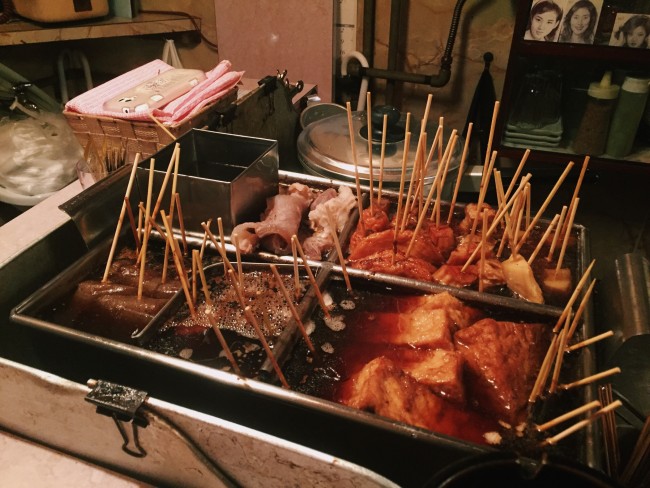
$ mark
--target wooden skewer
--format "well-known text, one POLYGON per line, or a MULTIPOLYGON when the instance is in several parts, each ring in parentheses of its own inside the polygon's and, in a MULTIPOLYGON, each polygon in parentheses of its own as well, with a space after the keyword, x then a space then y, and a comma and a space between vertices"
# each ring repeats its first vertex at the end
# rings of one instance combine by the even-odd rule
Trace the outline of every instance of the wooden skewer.
POLYGON ((525 192, 526 198, 525 215, 526 213, 526 228, 530 225, 531 217, 531 207, 532 189, 530 184, 528 184, 525 192))
MULTIPOLYGON (((140 158, 140 153, 137 153, 133 162, 131 171, 127 186, 123 203, 121 209, 109 254, 102 280, 103 283, 107 281, 117 244, 120 235, 125 213, 127 209, 127 203, 129 199, 140 158)), ((139 239, 136 239, 136 243, 138 243, 139 239)))
POLYGON ((295 241, 296 248, 303 262, 303 265, 305 269, 316 294, 320 305, 326 317, 331 318, 329 311, 325 303, 320 289, 312 272, 310 268, 306 257, 297 236, 293 235, 291 240, 295 241))
POLYGON ((558 259, 555 270, 555 274, 557 274, 562 265, 564 257, 570 238, 573 225, 580 198, 576 198, 568 218, 565 224, 566 228, 566 231, 563 237, 563 241, 558 259))
POLYGON ((620 367, 614 367, 605 371, 586 377, 568 384, 559 385, 558 388, 564 390, 568 390, 578 386, 582 386, 599 380, 621 372, 620 367))
MULTIPOLYGON (((145 265, 147 247, 149 235, 145 233, 142 245, 141 252, 142 258, 140 262, 140 267, 138 281, 138 293, 137 297, 139 301, 142 297, 145 265)), ((147 197, 145 211, 144 210, 145 228, 150 219, 150 214, 149 212, 151 204, 151 199, 155 161, 154 161, 153 157, 150 162, 147 197)))
POLYGON ((623 405, 620 400, 616 400, 616 401, 599 410, 588 418, 581 421, 568 428, 552 437, 546 439, 541 445, 553 445, 577 431, 587 426, 595 420, 609 412, 623 405))
POLYGON ((316 356, 316 351, 300 317, 300 316, 294 305, 290 295, 284 284, 277 268, 274 264, 270 264, 270 267, 275 277, 279 287, 288 305, 292 315, 297 324, 304 339, 310 351, 316 356))
POLYGON ((374 175, 373 160, 372 124, 371 109, 371 93, 369 90, 366 94, 367 128, 368 152, 369 181, 370 205, 371 213, 374 213, 373 207, 374 191, 373 179, 374 175))
POLYGON ((530 256, 527 263, 531 266, 538 254, 550 235, 550 234, 556 225, 560 217, 560 214, 556 214, 546 230, 540 241, 533 252, 530 256))
POLYGON ((543 203, 537 213, 524 233, 517 247, 518 247, 517 252, 525 242, 530 233, 533 229, 537 222, 541 217, 553 198, 574 164, 571 160, 565 169, 543 203))
POLYGON ((255 316, 252 312, 250 306, 246 304, 242 290, 238 284, 237 279, 233 270, 229 268, 228 272, 234 289, 237 295, 239 302, 243 309, 244 315, 255 331, 267 354, 267 356, 271 362, 276 373, 284 388, 288 389, 290 388, 265 337, 255 316))
POLYGON ((425 142, 425 135, 421 132, 417 148, 413 165, 411 170, 411 174, 405 202, 402 216, 400 230, 404 231, 412 205, 411 198, 413 194, 413 187, 418 169, 422 151, 422 146, 425 142))
MULTIPOLYGON (((143 232, 144 207, 144 205, 142 201, 140 201, 138 207, 138 222, 137 227, 139 240, 140 244, 142 242, 143 232)), ((139 256, 139 251, 138 254, 139 256)))
POLYGON ((537 426, 536 428, 538 432, 543 432, 564 422, 572 418, 595 408, 599 408, 602 406, 600 401, 594 400, 584 405, 559 416, 556 418, 537 426))
MULTIPOLYGON (((570 215, 572 211, 579 193, 590 159, 590 155, 586 155, 583 161, 583 163, 579 177, 575 187, 574 192, 570 201, 568 214, 570 215)), ((566 231, 565 227, 562 228, 562 234, 566 231)))
POLYGON ((492 147, 495 128, 500 106, 500 102, 495 100, 493 112, 487 146, 486 148, 485 161, 487 162, 492 152, 492 147))
POLYGON ((557 229, 555 233, 550 247, 549 252, 546 258, 547 261, 551 261, 553 256, 556 245, 559 239, 559 235, 561 234, 561 230, 563 227, 564 219, 566 215, 567 209, 566 205, 562 207, 559 220, 557 225, 557 229))
POLYGON ((387 132, 387 125, 388 115, 384 114, 383 118, 382 137, 381 145, 380 164, 379 178, 378 189, 378 194, 377 199, 379 203, 381 200, 383 185, 383 179, 385 159, 385 155, 387 132))
POLYGON ((447 222, 448 226, 451 223, 453 216, 454 209, 459 191, 460 186, 462 178, 464 173, 466 161, 467 156, 469 148, 469 143, 471 136, 473 128, 473 124, 471 121, 468 125, 467 135, 465 141, 462 155, 451 201, 450 206, 447 222))
MULTIPOLYGON (((497 208, 497 212, 501 211, 506 200, 504 196, 504 191, 503 184, 501 176, 501 172, 495 168, 493 170, 498 204, 497 208)), ((510 217, 507 211, 504 215, 506 221, 503 234, 501 238, 498 250, 496 254, 496 258, 500 258, 502 254, 505 247, 506 242, 510 239, 509 235, 510 231, 510 217)))
POLYGON ((362 196, 358 168, 358 164, 353 125, 352 118, 352 114, 350 102, 346 103, 347 111, 348 125, 351 148, 353 159, 355 175, 356 192, 359 215, 359 217, 362 228, 366 228, 363 221, 363 209, 362 196))
POLYGON ((585 293, 578 308, 573 317, 573 319, 568 332, 568 337, 569 341, 573 336, 574 333, 590 298, 596 283, 596 279, 594 279, 585 293))
POLYGON ((242 374, 232 352, 211 312, 214 307, 214 302, 212 299, 201 261, 200 252, 199 254, 199 264, 198 268, 206 303, 209 308, 205 313, 209 320, 213 330, 214 331, 227 358, 236 373, 241 376, 242 374))
POLYGON ((517 254, 517 245, 519 237, 519 233, 521 229, 521 225, 522 221, 525 211, 527 195, 527 191, 531 186, 527 184, 522 194, 519 195, 520 202, 517 208, 516 215, 512 216, 511 220, 512 228, 511 232, 512 238, 512 245, 515 249, 513 251, 513 255, 516 256, 517 254))
POLYGON ((558 343, 558 335, 554 334, 544 359, 528 400, 531 404, 535 402, 543 390, 544 389, 553 359, 557 351, 558 343))
POLYGON ((220 255, 224 264, 224 273, 226 275, 227 269, 231 269, 235 272, 234 268, 229 260, 225 251, 219 243, 217 243, 216 238, 204 221, 200 224, 208 236, 213 245, 220 255))
MULTIPOLYGON (((172 170, 176 163, 176 158, 178 158, 180 154, 180 144, 176 143, 167 169, 164 177, 158 197, 155 204, 153 212, 150 214, 150 218, 154 220, 159 212, 162 201, 172 170)), ((145 235, 151 232, 152 226, 151 222, 145 221, 145 235)), ((142 255, 141 253, 137 259, 141 259, 142 255)))
POLYGON ((171 138, 173 142, 177 139, 169 130, 169 129, 164 126, 165 125, 151 113, 148 114, 152 121, 153 121, 171 138))
POLYGON ((497 152, 493 151, 487 167, 485 170, 479 190, 479 196, 477 206, 477 212, 473 221, 472 226, 470 231, 470 235, 473 236, 477 228, 479 215, 484 211, 483 206, 488 186, 489 186, 490 176, 496 160, 497 152))
POLYGON ((232 240, 235 247, 236 252, 237 274, 240 285, 242 287, 244 286, 243 279, 243 268, 241 256, 241 252, 239 246, 239 241, 237 236, 231 236, 231 240, 232 240))
POLYGON ((352 288, 345 261, 345 258, 342 250, 337 232, 336 223, 331 211, 328 216, 330 233, 335 245, 344 278, 346 285, 347 291, 350 292, 352 288))
POLYGON ((650 445, 650 415, 646 419, 625 467, 620 477, 620 481, 626 486, 632 486, 631 482, 641 474, 643 473, 644 458, 647 462, 650 445))
POLYGON ((401 211, 404 198, 403 191, 404 193, 405 178, 407 161, 410 143, 411 132, 407 132, 405 137, 402 160, 400 183, 399 189, 397 210, 395 216, 395 236, 394 238, 396 241, 398 230, 400 226, 401 211))
MULTIPOLYGON (((179 170, 179 158, 174 158, 174 168, 173 172, 171 194, 169 212, 169 217, 172 223, 173 223, 174 218, 176 201, 175 196, 177 187, 177 183, 179 170)), ((166 241, 163 264, 163 268, 161 282, 164 283, 166 282, 167 271, 169 259, 169 243, 166 241)), ((184 252, 187 253, 187 247, 184 241, 184 252)))
POLYGON ((600 334, 590 338, 574 344, 566 349, 566 352, 571 352, 581 348, 587 346, 614 335, 614 332, 611 330, 600 334))
POLYGON ((572 308, 582 288, 588 279, 590 273, 592 269, 595 264, 595 258, 587 268, 584 272, 581 278, 575 288, 563 311, 555 325, 553 330, 554 334, 558 332, 561 325, 571 311, 572 308))
MULTIPOLYGON (((221 251, 222 256, 226 256, 226 244, 222 218, 220 217, 217 218, 218 229, 220 241, 221 251)), ((226 270, 224 267, 224 272, 226 272, 226 270)))
POLYGON ((551 381, 548 392, 552 394, 556 392, 557 388, 562 365, 567 342, 568 331, 566 327, 561 330, 558 341, 558 347, 552 378, 551 376, 551 381))
POLYGON ((192 293, 193 303, 197 303, 198 282, 199 280, 198 274, 199 260, 199 249, 193 249, 192 252, 192 293))
POLYGON ((301 291, 300 279, 298 267, 298 263, 297 258, 298 258, 296 245, 295 241, 291 238, 292 256, 293 260, 294 280, 294 288, 296 299, 297 300, 299 299, 301 291))
MULTIPOLYGON (((524 189, 525 185, 532 176, 529 172, 522 180, 519 186, 510 199, 497 214, 493 220, 492 224, 488 230, 486 237, 489 237, 494 231, 505 214, 517 199, 520 192, 524 189)), ((461 269, 464 272, 479 252, 481 246, 480 241, 475 249, 461 269)))
MULTIPOLYGON (((442 177, 442 171, 438 171, 430 188, 426 200, 420 213, 408 247, 405 256, 409 257, 411 251, 418 233, 419 232, 424 221, 434 193, 439 187, 438 182, 442 177)), ((396 224, 394 235, 394 240, 397 241, 397 226, 396 224)), ((446 151, 443 157, 443 163, 450 152, 446 151)), ((447 150, 450 150, 451 145, 448 145, 447 150)))
POLYGON ((518 178, 528 158, 530 153, 530 149, 526 149, 524 153, 509 185, 507 191, 506 189, 504 200, 506 200, 509 198, 510 194, 514 189, 518 178))
MULTIPOLYGON (((207 232, 204 232, 204 234, 200 250, 200 257, 202 260, 204 255, 205 249, 207 244, 208 236, 207 232)), ((206 224, 209 229, 210 226, 213 218, 209 218, 206 224)))
POLYGON ((126 205, 127 213, 134 240, 136 246, 136 250, 138 253, 141 245, 139 238, 138 231, 136 225, 129 198, 125 197, 124 202, 126 205))
POLYGON ((187 276, 181 261, 181 256, 179 256, 178 248, 173 236, 171 225, 163 209, 161 215, 166 232, 166 238, 169 242, 171 248, 172 254, 181 283, 192 318, 196 318, 196 312, 192 298, 187 281, 187 276))
POLYGON ((174 193, 174 198, 176 202, 176 206, 178 211, 179 224, 183 246, 183 250, 184 254, 187 254, 187 249, 188 249, 185 230, 183 214, 181 204, 180 198, 178 193, 174 193))
POLYGON ((482 218, 482 222, 481 239, 482 243, 481 250, 481 260, 479 268, 479 293, 484 291, 483 279, 485 271, 486 247, 485 243, 487 230, 487 213, 483 211, 482 218))
POLYGON ((442 167, 438 167, 438 171, 442 171, 442 175, 437 184, 438 188, 436 196, 436 199, 432 213, 432 218, 435 214, 436 220, 436 226, 440 226, 440 211, 442 203, 442 194, 453 152, 455 148, 458 139, 457 130, 454 129, 448 142, 448 145, 443 156, 442 163, 442 167))

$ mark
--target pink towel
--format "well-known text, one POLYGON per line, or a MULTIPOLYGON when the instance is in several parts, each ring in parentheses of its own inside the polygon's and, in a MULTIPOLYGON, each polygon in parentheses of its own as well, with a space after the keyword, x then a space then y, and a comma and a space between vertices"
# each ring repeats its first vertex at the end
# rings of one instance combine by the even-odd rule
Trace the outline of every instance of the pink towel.
POLYGON ((216 67, 206 73, 206 78, 190 91, 158 109, 139 112, 126 113, 107 111, 102 107, 105 102, 119 95, 127 89, 135 86, 157 75, 175 68, 160 60, 155 60, 148 63, 115 78, 76 97, 68 102, 65 107, 66 111, 84 114, 132 120, 150 120, 149 116, 150 112, 163 123, 170 125, 179 123, 195 114, 208 104, 219 99, 242 79, 244 72, 230 71, 231 63, 226 60, 221 61, 216 67))

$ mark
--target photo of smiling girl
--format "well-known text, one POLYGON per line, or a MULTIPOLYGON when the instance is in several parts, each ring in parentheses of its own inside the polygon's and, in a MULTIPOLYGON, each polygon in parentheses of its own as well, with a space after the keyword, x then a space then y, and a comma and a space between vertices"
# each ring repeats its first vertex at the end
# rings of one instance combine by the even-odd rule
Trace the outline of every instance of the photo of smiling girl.
POLYGON ((555 41, 557 37, 558 27, 563 14, 563 10, 562 6, 559 2, 550 0, 539 0, 534 2, 531 8, 527 30, 524 35, 524 40, 545 41, 555 41))
POLYGON ((568 4, 565 16, 562 22, 558 42, 582 44, 593 44, 594 40, 594 36, 599 15, 602 8, 602 0, 577 0, 572 4, 568 4))

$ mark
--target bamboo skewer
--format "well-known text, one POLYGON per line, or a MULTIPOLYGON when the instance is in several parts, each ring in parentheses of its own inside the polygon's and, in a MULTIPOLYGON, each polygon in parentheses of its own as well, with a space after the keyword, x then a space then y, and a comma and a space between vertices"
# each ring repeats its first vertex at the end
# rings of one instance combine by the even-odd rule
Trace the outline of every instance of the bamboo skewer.
POLYGON ((576 198, 574 205, 571 209, 571 212, 565 224, 566 228, 566 231, 563 237, 563 241, 558 259, 555 270, 556 275, 561 267, 568 244, 570 237, 576 213, 580 199, 576 198))
POLYGON ((565 326, 561 331, 559 335, 558 342, 558 348, 552 377, 551 378, 551 383, 548 392, 552 394, 556 392, 564 356, 567 342, 568 332, 567 328, 565 326))
MULTIPOLYGON (((516 200, 518 195, 523 189, 528 181, 532 176, 529 172, 521 182, 519 186, 510 199, 504 206, 497 214, 493 220, 492 224, 488 230, 487 237, 489 237, 496 228, 504 215, 513 204, 516 200)), ((472 261, 480 251, 481 244, 479 243, 475 249, 461 269, 463 273, 469 265, 470 265, 472 261)))
POLYGON ((377 199, 379 203, 381 200, 383 185, 383 178, 385 159, 385 155, 387 132, 387 127, 388 115, 384 114, 383 118, 382 135, 381 147, 380 162, 379 180, 378 187, 378 194, 377 199))
MULTIPOLYGON (((140 157, 140 153, 137 153, 132 164, 133 164, 123 202, 118 221, 111 246, 102 281, 103 282, 107 281, 117 244, 120 235, 125 213, 127 209, 127 203, 129 199, 133 184, 140 157)), ((136 243, 140 241, 137 238, 136 243)))
POLYGON ((157 125, 174 141, 178 138, 172 134, 167 127, 163 126, 165 125, 151 113, 148 114, 151 120, 157 125))
POLYGON ((411 198, 413 194, 413 187, 419 166, 423 143, 424 145, 425 137, 421 132, 417 147, 413 166, 411 170, 411 174, 403 211, 400 229, 403 233, 411 210, 411 198))
POLYGON ((295 242, 296 247, 303 262, 303 265, 305 269, 316 294, 320 305, 323 311, 327 318, 331 318, 329 311, 325 303, 320 289, 319 288, 315 278, 308 264, 308 262, 301 245, 297 238, 294 234, 291 239, 295 242))
POLYGON ((178 213, 179 224, 181 235, 183 246, 183 250, 184 254, 187 254, 187 249, 188 249, 185 230, 183 214, 181 204, 179 193, 175 193, 174 196, 178 213))
POLYGON ((495 128, 500 106, 500 102, 497 100, 494 104, 492 117, 487 147, 486 148, 485 161, 487 162, 492 152, 492 147, 495 128))
MULTIPOLYGON (((141 253, 142 258, 140 262, 140 267, 138 281, 138 293, 137 297, 139 301, 142 297, 142 296, 146 255, 148 240, 148 233, 145 233, 142 244, 141 253)), ((153 170, 156 163, 152 157, 150 164, 146 205, 144 212, 145 228, 150 219, 150 211, 153 182, 153 170)))
POLYGON ((350 292, 352 288, 346 265, 344 256, 337 233, 337 230, 335 220, 331 212, 328 215, 330 233, 335 245, 344 278, 346 285, 347 291, 350 292))
MULTIPOLYGON (((583 161, 583 163, 574 192, 571 198, 570 203, 568 207, 568 214, 570 215, 573 210, 574 205, 576 205, 576 200, 578 197, 579 192, 587 170, 588 165, 590 160, 590 156, 586 155, 583 161)), ((566 231, 565 227, 562 228, 562 234, 566 231)))
POLYGON ((371 105, 371 92, 366 92, 367 128, 368 154, 369 182, 370 204, 371 213, 374 213, 374 207, 373 203, 374 195, 374 189, 373 180, 374 176, 373 159, 373 149, 372 128, 371 105))
POLYGON ((608 331, 584 340, 580 342, 574 344, 566 349, 566 352, 572 352, 583 347, 593 344, 599 341, 614 335, 614 332, 611 330, 608 331))
POLYGON ((555 195, 574 164, 571 160, 565 169, 543 203, 527 228, 522 237, 518 245, 517 252, 524 243, 526 239, 538 221, 541 217, 555 195))
POLYGON ((578 308, 573 317, 573 319, 568 332, 568 339, 570 340, 573 336, 584 311, 593 291, 594 287, 597 281, 594 279, 585 293, 578 308))
POLYGON ((205 313, 217 337, 228 360, 236 373, 241 376, 242 374, 240 369, 225 338, 222 333, 211 312, 214 307, 214 302, 212 299, 201 261, 200 252, 199 254, 199 264, 198 268, 203 290, 205 296, 206 304, 209 308, 205 313))
POLYGON ((530 149, 526 149, 524 153, 509 185, 507 190, 506 190, 504 199, 506 200, 509 198, 510 194, 515 188, 516 182, 519 177, 528 158, 530 153, 530 149))
MULTIPOLYGON (((648 416, 645 421, 628 461, 621 475, 620 480, 626 486, 632 486, 631 483, 642 474, 643 476, 643 467, 648 461, 648 457, 650 450, 650 416, 648 416)), ((647 475, 647 466, 645 470, 647 475)), ((640 482, 637 486, 641 486, 640 482)))
POLYGON ((438 171, 442 171, 442 175, 440 179, 438 179, 437 185, 438 189, 437 190, 436 199, 432 213, 432 218, 435 214, 436 220, 436 226, 440 226, 440 213, 442 202, 442 195, 450 163, 458 138, 456 129, 453 130, 442 160, 442 166, 438 166, 438 171))
POLYGON ((363 209, 362 196, 358 168, 358 164, 354 132, 352 118, 352 114, 350 102, 346 103, 347 111, 348 125, 351 148, 353 158, 355 177, 356 192, 359 215, 359 221, 363 229, 365 229, 363 218, 363 209))
POLYGON ((192 317, 196 319, 196 312, 192 298, 187 281, 187 276, 182 265, 181 256, 179 256, 178 248, 173 236, 171 225, 163 209, 161 215, 166 232, 166 238, 170 245, 174 261, 190 312, 192 317))
POLYGON ((484 290, 483 280, 485 271, 486 247, 485 241, 487 237, 485 237, 487 230, 487 214, 483 211, 482 219, 482 223, 481 238, 482 242, 481 251, 481 261, 479 267, 479 292, 483 292, 484 290))
POLYGON ((465 141, 462 155, 460 163, 457 177, 452 197, 450 204, 449 215, 448 213, 447 224, 450 225, 453 217, 454 208, 455 206, 462 178, 465 168, 466 160, 469 148, 469 143, 471 136, 473 128, 473 124, 471 121, 468 125, 467 134, 465 141))
POLYGON ((572 418, 595 408, 601 408, 601 401, 595 400, 584 405, 559 416, 556 418, 546 422, 543 424, 536 426, 537 432, 543 432, 564 422, 572 418))
POLYGON ((398 231, 400 226, 400 222, 401 212, 403 201, 403 196, 405 181, 405 176, 407 160, 410 142, 411 133, 407 131, 405 138, 402 161, 400 182, 398 198, 398 203, 396 212, 395 217, 395 222, 394 239, 396 242, 398 231))
POLYGON ((197 304, 197 297, 198 299, 197 293, 198 271, 197 257, 199 250, 193 249, 191 254, 192 258, 191 268, 192 284, 192 290, 191 288, 192 296, 193 304, 197 304))
POLYGON ((554 334, 541 366, 537 377, 529 397, 529 403, 534 403, 544 389, 553 358, 557 352, 558 342, 558 335, 554 334))
POLYGON ((228 271, 232 284, 244 313, 244 315, 255 331, 266 352, 268 358, 271 362, 274 369, 283 387, 287 389, 290 389, 285 377, 268 343, 254 314, 253 314, 250 306, 246 304, 242 290, 237 281, 237 279, 233 270, 229 269, 228 271))
POLYGON ((566 205, 562 207, 559 220, 557 226, 547 257, 546 256, 547 261, 551 261, 554 253, 555 248, 559 239, 559 236, 563 227, 564 219, 566 215, 567 209, 566 205))
POLYGON ((236 254, 237 272, 238 279, 240 284, 240 286, 244 287, 243 278, 243 266, 241 256, 241 252, 239 246, 239 239, 235 236, 231 236, 231 240, 232 240, 235 247, 236 254))
POLYGON ((232 269, 234 273, 235 271, 233 267, 227 256, 224 248, 218 243, 217 244, 216 238, 209 228, 205 222, 202 222, 201 225, 210 240, 217 251, 220 255, 224 264, 224 275, 227 274, 227 269, 232 269))
POLYGON ((298 259, 297 253, 297 249, 295 241, 291 238, 292 256, 293 260, 294 280, 294 287, 295 291, 296 299, 298 299, 300 295, 300 288, 301 290, 297 257, 298 259))
POLYGON ((140 246, 141 245, 132 209, 129 198, 125 197, 123 202, 126 204, 127 214, 134 239, 136 247, 136 252, 139 252, 140 246))
MULTIPOLYGON (((173 223, 174 218, 176 201, 175 197, 177 186, 178 175, 179 169, 179 158, 174 158, 174 167, 172 181, 171 195, 169 211, 169 217, 172 223, 173 223)), ((170 251, 168 242, 166 241, 164 256, 162 276, 162 283, 166 282, 167 271, 169 258, 169 251, 170 251)), ((185 248, 184 249, 185 253, 187 253, 187 248, 184 243, 185 248)))
MULTIPOLYGON (((412 237, 406 252, 405 256, 409 257, 417 235, 424 221, 434 193, 438 187, 438 182, 442 175, 441 171, 437 172, 428 194, 422 210, 419 215, 412 237)), ((394 234, 394 241, 397 242, 398 228, 397 221, 396 223, 394 234)), ((443 156, 443 161, 445 160, 446 156, 443 156)), ((399 211, 399 203, 398 205, 398 213, 399 211)))
MULTIPOLYGON (((200 258, 203 259, 204 254, 207 243, 208 238, 208 234, 205 230, 200 250, 200 258)), ((208 219, 208 220, 206 224, 209 230, 212 220, 212 218, 208 219)))
POLYGON ((592 260, 590 264, 584 272, 581 278, 576 286, 563 311, 555 325, 553 331, 555 333, 557 333, 562 323, 570 312, 582 288, 586 282, 592 269, 595 264, 595 260, 592 260))
POLYGON ((300 317, 300 316, 294 305, 290 295, 283 282, 279 272, 274 264, 270 264, 270 267, 274 275, 280 289, 287 303, 293 317, 296 322, 305 341, 310 351, 316 356, 316 351, 300 317))
POLYGON ((558 222, 559 218, 560 218, 560 214, 556 214, 553 219, 550 223, 535 249, 528 259, 528 264, 532 266, 532 264, 553 230, 558 222))
POLYGON ((616 401, 600 409, 588 418, 581 421, 568 428, 552 437, 548 438, 542 442, 542 445, 553 445, 579 430, 587 426, 594 421, 609 412, 623 405, 620 400, 616 400, 616 401))
MULTIPOLYGON (((606 414, 602 419, 602 426, 604 441, 604 448, 606 472, 611 478, 617 478, 620 472, 619 468, 620 464, 620 452, 616 422, 614 413, 613 411, 606 414)), ((612 385, 610 383, 602 385, 598 388, 598 395, 599 399, 603 405, 610 405, 613 401, 612 385)))
POLYGON ((470 235, 471 237, 475 234, 478 223, 479 215, 484 211, 482 207, 484 203, 486 193, 489 185, 490 177, 490 173, 491 173, 495 163, 497 155, 496 151, 492 152, 492 156, 489 160, 488 166, 484 168, 484 172, 479 190, 479 194, 477 206, 477 212, 471 226, 470 235))
POLYGON ((620 367, 614 367, 605 371, 595 374, 567 384, 559 385, 558 388, 564 390, 568 390, 578 386, 582 386, 599 380, 621 372, 620 367))

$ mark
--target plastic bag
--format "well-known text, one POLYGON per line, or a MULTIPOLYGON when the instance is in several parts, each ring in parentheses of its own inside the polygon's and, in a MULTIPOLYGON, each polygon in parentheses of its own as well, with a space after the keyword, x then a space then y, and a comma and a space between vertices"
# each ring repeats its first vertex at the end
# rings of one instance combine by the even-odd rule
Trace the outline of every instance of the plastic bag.
POLYGON ((167 39, 164 44, 163 51, 161 58, 164 62, 178 69, 182 69, 183 67, 182 63, 179 56, 173 39, 167 39))
POLYGON ((59 190, 76 178, 76 163, 83 155, 83 150, 63 115, 43 112, 37 113, 22 109, 31 116, 21 119, 6 117, 0 119, 0 145, 3 155, 0 159, 0 190, 7 190, 0 194, 0 199, 7 201, 6 195, 12 193, 25 196, 43 196, 59 190))

